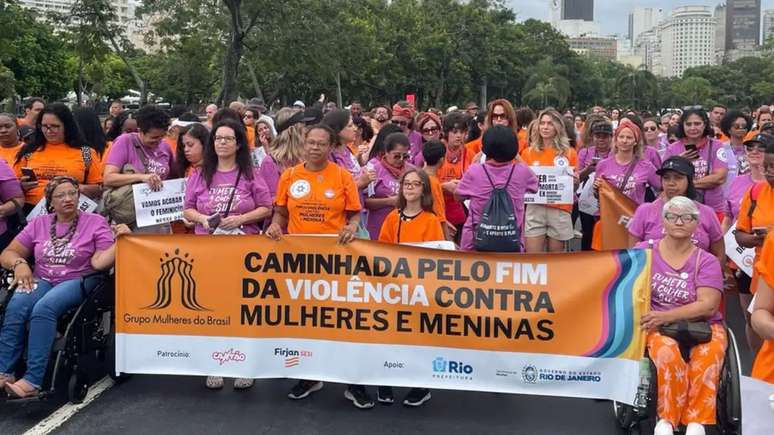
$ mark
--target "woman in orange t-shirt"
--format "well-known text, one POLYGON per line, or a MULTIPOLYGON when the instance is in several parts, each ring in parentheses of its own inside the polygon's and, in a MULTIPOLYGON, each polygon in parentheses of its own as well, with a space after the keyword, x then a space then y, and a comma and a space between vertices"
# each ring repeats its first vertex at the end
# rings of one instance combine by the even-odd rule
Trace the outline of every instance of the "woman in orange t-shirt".
POLYGON ((9 166, 13 165, 19 150, 21 149, 22 144, 19 138, 18 128, 16 124, 16 120, 15 116, 9 113, 0 113, 0 157, 7 162, 9 166))
POLYGON ((96 200, 101 194, 102 170, 101 161, 97 153, 86 144, 70 109, 62 103, 53 103, 45 107, 38 116, 31 142, 23 146, 13 164, 17 173, 24 169, 28 168, 34 172, 35 180, 28 176, 21 176, 22 187, 25 192, 26 209, 32 209, 43 197, 45 187, 50 180, 58 176, 70 176, 79 181, 81 193, 96 200))
POLYGON ((440 218, 433 213, 433 196, 431 190, 431 183, 427 174, 421 169, 412 168, 406 171, 401 178, 399 185, 398 200, 398 208, 390 212, 383 222, 378 240, 384 242, 393 243, 437 241, 444 239, 440 218))
MULTIPOLYGON (((361 206, 359 195, 354 179, 348 171, 329 160, 334 146, 339 141, 336 132, 327 125, 320 124, 310 127, 306 134, 304 148, 306 159, 304 163, 289 168, 284 171, 278 183, 273 218, 265 233, 272 240, 279 241, 283 236, 283 229, 287 228, 288 234, 338 234, 339 242, 345 244, 354 240, 359 227, 361 206)), ((289 391, 288 398, 295 400, 300 400, 323 388, 323 382, 314 380, 301 380, 289 391)), ((370 408, 375 405, 362 386, 350 386, 345 396, 361 408, 370 408)))
POLYGON ((758 352, 753 366, 752 377, 774 384, 774 253, 774 233, 770 233, 767 238, 755 267, 759 277, 754 309, 751 319, 752 327, 765 342, 758 352))
MULTIPOLYGON (((520 156, 526 165, 532 167, 536 166, 549 167, 557 166, 567 168, 568 174, 572 174, 572 170, 577 164, 577 153, 570 145, 561 115, 553 109, 547 109, 542 111, 530 127, 530 146, 521 152, 520 156)), ((525 215, 525 247, 527 253, 545 252, 547 246, 549 252, 564 252, 566 243, 574 237, 574 230, 571 215, 573 204, 542 205, 538 204, 527 204, 525 215)))

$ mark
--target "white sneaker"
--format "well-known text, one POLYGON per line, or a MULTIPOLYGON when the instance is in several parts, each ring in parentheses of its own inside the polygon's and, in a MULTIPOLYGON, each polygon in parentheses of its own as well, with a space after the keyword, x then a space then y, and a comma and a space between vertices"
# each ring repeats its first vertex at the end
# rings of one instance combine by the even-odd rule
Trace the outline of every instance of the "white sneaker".
POLYGON ((654 435, 673 435, 674 431, 673 427, 670 422, 661 418, 657 423, 654 429, 654 435))
POLYGON ((208 376, 206 380, 206 388, 213 390, 215 390, 223 388, 224 382, 223 378, 222 377, 212 376, 208 376))
POLYGON ((705 429, 703 425, 698 423, 688 423, 686 430, 685 435, 705 435, 705 429))

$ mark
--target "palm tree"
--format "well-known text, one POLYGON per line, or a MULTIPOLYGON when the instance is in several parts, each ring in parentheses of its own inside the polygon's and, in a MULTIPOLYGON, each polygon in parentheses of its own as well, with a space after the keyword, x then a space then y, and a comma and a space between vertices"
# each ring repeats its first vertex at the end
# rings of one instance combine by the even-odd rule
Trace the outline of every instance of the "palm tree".
POLYGON ((617 79, 616 86, 620 91, 626 89, 626 95, 621 95, 622 98, 628 98, 632 108, 640 109, 641 108, 649 108, 656 96, 657 88, 657 78, 642 66, 637 69, 631 68, 627 73, 617 79))

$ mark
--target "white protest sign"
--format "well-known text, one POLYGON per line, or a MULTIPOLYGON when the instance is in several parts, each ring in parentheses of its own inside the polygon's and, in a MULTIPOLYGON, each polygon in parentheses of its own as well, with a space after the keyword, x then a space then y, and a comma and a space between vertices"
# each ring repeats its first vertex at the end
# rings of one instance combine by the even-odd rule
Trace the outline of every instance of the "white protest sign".
POLYGON ((162 190, 154 191, 145 183, 140 183, 133 185, 133 193, 135 208, 137 226, 141 228, 156 225, 173 222, 182 219, 184 206, 185 185, 186 180, 183 178, 168 180, 163 182, 162 190))
MULTIPOLYGON (((78 207, 80 211, 89 213, 94 212, 99 204, 84 195, 80 195, 78 207)), ((28 221, 36 217, 48 214, 46 207, 46 201, 43 197, 38 203, 30 212, 26 217, 28 221)))
POLYGON ((733 261, 741 270, 749 276, 752 276, 755 253, 754 249, 741 247, 737 242, 735 237, 736 229, 736 223, 734 223, 725 235, 724 238, 726 253, 729 259, 733 261))
POLYGON ((537 194, 528 193, 524 195, 524 204, 574 204, 574 187, 573 168, 568 166, 529 166, 538 179, 539 187, 537 194))

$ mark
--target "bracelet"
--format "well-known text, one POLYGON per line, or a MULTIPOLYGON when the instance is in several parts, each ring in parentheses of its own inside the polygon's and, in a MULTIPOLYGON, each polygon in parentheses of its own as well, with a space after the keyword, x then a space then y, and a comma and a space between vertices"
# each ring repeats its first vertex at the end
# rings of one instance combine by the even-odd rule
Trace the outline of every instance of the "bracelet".
POLYGON ((16 271, 15 270, 16 267, 21 264, 25 264, 28 265, 28 263, 26 260, 22 259, 18 259, 13 263, 12 268, 12 270, 16 271))

